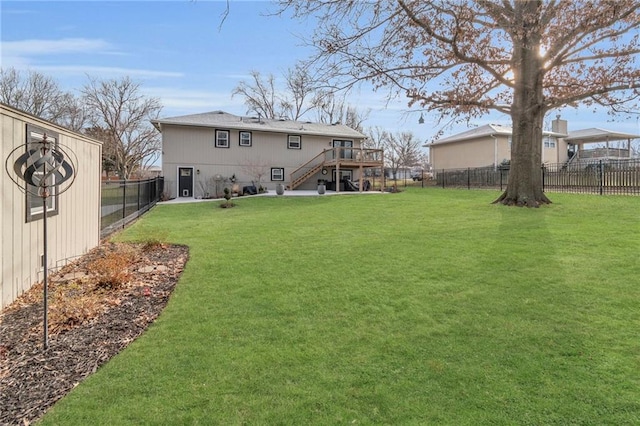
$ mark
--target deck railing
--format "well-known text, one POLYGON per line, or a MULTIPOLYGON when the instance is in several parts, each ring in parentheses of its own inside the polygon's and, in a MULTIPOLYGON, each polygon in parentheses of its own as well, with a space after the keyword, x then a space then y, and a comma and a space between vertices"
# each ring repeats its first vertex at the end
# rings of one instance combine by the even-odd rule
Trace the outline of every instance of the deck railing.
POLYGON ((630 153, 629 149, 613 148, 597 148, 593 149, 578 150, 578 158, 582 160, 587 159, 594 159, 617 158, 623 158, 627 159, 630 158, 630 153))
POLYGON ((293 189, 313 175, 324 166, 334 166, 338 163, 347 164, 351 167, 356 167, 361 164, 367 167, 378 166, 382 166, 383 160, 383 150, 379 149, 372 149, 353 147, 332 147, 324 150, 313 158, 290 173, 290 181, 293 189))

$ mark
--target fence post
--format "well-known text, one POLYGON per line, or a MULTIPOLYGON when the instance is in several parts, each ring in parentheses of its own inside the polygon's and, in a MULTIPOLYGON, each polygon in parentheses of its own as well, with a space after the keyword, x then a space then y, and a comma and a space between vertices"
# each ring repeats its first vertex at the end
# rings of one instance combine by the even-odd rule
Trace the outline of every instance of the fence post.
POLYGON ((468 190, 470 190, 470 168, 468 168, 467 171, 467 182, 468 190))
POLYGON ((544 193, 545 189, 545 168, 544 163, 541 168, 542 178, 542 190, 544 193))
POLYGON ((123 202, 122 225, 123 230, 125 226, 126 210, 126 185, 127 183, 125 178, 123 181, 123 202))
POLYGON ((442 169, 442 186, 444 190, 445 186, 445 180, 446 174, 445 176, 445 171, 446 170, 442 169))
POLYGON ((599 160, 599 194, 602 195, 603 195, 604 176, 604 168, 603 161, 601 160, 599 160))
POLYGON ((501 168, 499 169, 500 173, 500 191, 503 191, 503 169, 501 168))

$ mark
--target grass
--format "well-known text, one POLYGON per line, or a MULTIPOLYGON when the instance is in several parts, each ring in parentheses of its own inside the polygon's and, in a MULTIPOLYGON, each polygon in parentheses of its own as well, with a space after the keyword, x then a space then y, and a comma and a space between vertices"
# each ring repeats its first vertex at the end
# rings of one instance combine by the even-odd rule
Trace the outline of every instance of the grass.
POLYGON ((623 425, 640 423, 640 325, 639 198, 551 194, 554 204, 536 210, 489 205, 499 193, 415 188, 399 194, 297 198, 241 198, 234 209, 220 209, 216 202, 158 206, 119 237, 124 240, 144 240, 162 232, 170 242, 190 245, 190 260, 169 304, 155 324, 138 340, 63 399, 46 416, 42 424, 450 424, 454 425, 539 424, 623 425))

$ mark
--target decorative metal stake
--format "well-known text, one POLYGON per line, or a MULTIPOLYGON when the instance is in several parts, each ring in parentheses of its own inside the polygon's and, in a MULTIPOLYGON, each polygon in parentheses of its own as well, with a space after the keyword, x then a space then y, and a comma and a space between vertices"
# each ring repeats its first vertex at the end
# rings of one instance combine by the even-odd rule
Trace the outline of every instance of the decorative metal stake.
POLYGON ((31 142, 28 134, 26 147, 22 145, 14 149, 7 158, 5 164, 5 169, 13 182, 27 194, 35 195, 42 198, 43 214, 43 281, 43 308, 44 312, 43 319, 44 326, 43 347, 46 351, 49 345, 48 340, 48 261, 47 254, 48 250, 47 239, 47 200, 50 196, 59 194, 67 190, 75 180, 74 171, 74 163, 70 156, 76 157, 70 149, 66 152, 61 148, 61 144, 49 141, 47 135, 43 133, 41 141, 31 142), (11 159, 18 155, 10 168, 11 159), (12 176, 11 170, 15 173, 12 176))

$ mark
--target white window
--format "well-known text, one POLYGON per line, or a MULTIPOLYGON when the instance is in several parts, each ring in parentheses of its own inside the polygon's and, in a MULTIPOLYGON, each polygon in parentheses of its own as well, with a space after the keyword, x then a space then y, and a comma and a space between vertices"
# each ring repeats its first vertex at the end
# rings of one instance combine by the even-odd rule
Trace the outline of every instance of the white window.
MULTIPOLYGON (((47 177, 46 185, 49 189, 49 194, 43 201, 43 197, 39 195, 39 187, 28 184, 26 195, 26 221, 29 222, 42 219, 44 215, 44 201, 46 201, 47 216, 58 215, 57 193, 54 184, 55 183, 53 174, 47 177)), ((48 141, 52 142, 55 147, 58 141, 58 134, 48 130, 41 129, 31 125, 27 125, 27 144, 34 143, 42 141, 44 133, 46 133, 48 141)), ((34 182, 39 182, 44 173, 42 170, 34 171, 33 178, 34 182)))
POLYGON ((216 147, 221 148, 229 148, 229 131, 227 130, 216 130, 215 137, 216 135, 215 145, 216 147))
POLYGON ((252 145, 252 136, 251 132, 245 131, 240 131, 239 134, 239 145, 242 146, 247 147, 251 147, 252 145))
POLYGON ((284 168, 272 168, 271 171, 271 180, 274 181, 284 181, 284 168))
POLYGON ((288 146, 287 144, 288 149, 301 149, 301 136, 297 135, 289 135, 288 138, 288 146))
POLYGON ((556 146, 556 142, 554 137, 548 136, 544 136, 543 139, 544 148, 555 148, 556 146))

